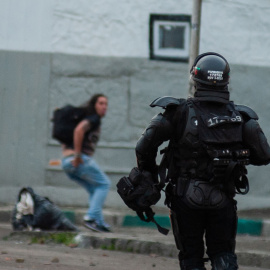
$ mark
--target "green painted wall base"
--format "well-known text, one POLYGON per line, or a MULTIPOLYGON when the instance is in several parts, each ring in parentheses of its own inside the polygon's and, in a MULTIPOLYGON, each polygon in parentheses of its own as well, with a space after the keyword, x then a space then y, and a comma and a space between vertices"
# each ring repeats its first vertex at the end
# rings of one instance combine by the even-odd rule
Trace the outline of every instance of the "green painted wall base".
POLYGON ((74 211, 66 210, 62 210, 63 214, 64 212, 65 217, 69 219, 74 225, 76 220, 75 216, 75 212, 74 211))
MULTIPOLYGON (((263 222, 259 220, 251 220, 239 219, 238 222, 237 232, 238 234, 261 235, 263 224, 263 222)), ((149 222, 149 223, 142 221, 139 217, 135 216, 128 215, 124 217, 123 221, 122 226, 128 226, 133 227, 131 226, 137 227, 135 226, 144 227, 151 227, 155 228, 156 226, 153 222, 149 222)), ((171 227, 170 220, 168 216, 155 216, 155 219, 159 225, 160 224, 163 227, 169 228, 171 227)))
POLYGON ((238 222, 237 233, 240 234, 244 234, 257 235, 257 236, 261 235, 263 224, 263 222, 259 220, 251 220, 239 219, 238 222))
MULTIPOLYGON (((156 225, 152 222, 145 222, 141 220, 140 219, 140 218, 136 216, 126 215, 123 220, 123 222, 122 226, 134 226, 151 227, 156 227, 156 225)), ((154 217, 156 221, 160 226, 169 228, 171 227, 170 220, 168 216, 156 216, 154 217)))

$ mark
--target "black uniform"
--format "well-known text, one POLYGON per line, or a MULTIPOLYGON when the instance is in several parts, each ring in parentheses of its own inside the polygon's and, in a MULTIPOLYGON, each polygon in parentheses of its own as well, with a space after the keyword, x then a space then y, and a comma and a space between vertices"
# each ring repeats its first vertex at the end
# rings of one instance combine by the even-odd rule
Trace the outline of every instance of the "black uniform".
POLYGON ((264 135, 257 121, 258 117, 254 111, 246 106, 236 105, 229 99, 229 93, 227 89, 229 71, 226 60, 216 53, 203 54, 192 67, 205 72, 204 63, 198 63, 201 59, 205 60, 210 55, 210 63, 215 62, 215 66, 207 67, 206 74, 196 73, 193 79, 198 79, 196 86, 195 98, 185 99, 177 99, 169 97, 158 98, 150 105, 163 107, 165 112, 154 117, 138 142, 136 148, 136 153, 139 169, 148 171, 155 175, 159 172, 155 160, 159 146, 165 141, 169 141, 168 147, 164 150, 165 154, 160 166, 159 171, 167 170, 166 203, 171 210, 171 221, 177 247, 180 251, 179 258, 181 269, 192 270, 204 270, 204 243, 203 238, 205 233, 207 253, 211 261, 213 269, 238 269, 235 251, 235 240, 237 224, 236 203, 234 197, 236 192, 244 194, 248 192, 248 185, 246 165, 267 165, 270 161, 270 148, 264 135), (226 64, 225 68, 217 65, 215 61, 220 59, 226 64), (209 85, 200 83, 207 76, 206 82, 210 81, 209 85))

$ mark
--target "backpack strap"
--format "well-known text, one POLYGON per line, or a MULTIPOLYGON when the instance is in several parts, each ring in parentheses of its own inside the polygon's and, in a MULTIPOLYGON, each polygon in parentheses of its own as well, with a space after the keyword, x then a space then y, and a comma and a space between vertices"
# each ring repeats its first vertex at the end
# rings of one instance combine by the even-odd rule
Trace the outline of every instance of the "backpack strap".
POLYGON ((165 235, 167 235, 169 231, 169 230, 165 228, 160 226, 156 221, 154 218, 155 213, 153 212, 152 208, 149 207, 147 210, 143 211, 136 211, 137 214, 140 219, 145 222, 152 222, 156 225, 159 232, 165 235), (144 214, 145 212, 145 216, 144 214))

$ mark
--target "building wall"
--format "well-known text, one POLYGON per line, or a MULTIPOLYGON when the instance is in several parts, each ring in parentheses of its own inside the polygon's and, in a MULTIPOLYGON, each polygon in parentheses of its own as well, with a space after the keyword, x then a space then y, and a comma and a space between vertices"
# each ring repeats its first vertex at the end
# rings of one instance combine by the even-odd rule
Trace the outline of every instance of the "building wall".
POLYGON ((48 100, 50 80, 50 54, 13 52, 7 51, 0 51, 0 99, 1 103, 0 110, 0 124, 1 128, 0 137, 1 154, 0 159, 0 183, 1 202, 10 202, 16 199, 4 189, 7 187, 12 187, 18 191, 18 188, 25 184, 33 186, 40 185, 44 185, 45 169, 45 162, 47 142, 48 116, 48 100))
MULTIPOLYGON (((50 0, 45 1, 41 0, 0 0, 0 49, 5 50, 51 52, 85 55, 148 58, 149 54, 148 36, 149 20, 149 13, 180 14, 192 15, 192 1, 188 0, 140 0, 136 1, 118 0, 101 0, 97 1, 91 0, 60 0, 56 1, 50 0)), ((249 65, 269 66, 270 60, 269 49, 270 5, 268 0, 255 1, 251 0, 224 1, 202 0, 201 52, 210 51, 217 51, 225 55, 231 63, 249 65)))
MULTIPOLYGON (((1 127, 0 140, 1 152, 5 154, 0 156, 0 203, 13 203, 21 186, 33 186, 38 193, 48 196, 60 205, 87 205, 87 193, 68 179, 59 168, 49 166, 49 160, 61 158, 61 150, 58 144, 50 138, 52 110, 67 103, 79 105, 96 92, 104 92, 109 98, 109 112, 103 123, 102 137, 95 157, 112 180, 112 188, 107 201, 108 206, 124 206, 115 190, 115 184, 120 177, 126 174, 136 163, 134 151, 135 144, 143 130, 152 117, 162 110, 149 108, 150 102, 159 96, 168 95, 185 98, 188 90, 188 64, 156 61, 148 61, 148 23, 150 13, 175 13, 192 14, 192 1, 149 1, 116 1, 85 1, 41 1, 23 0, 19 2, 14 0, 1 0, 0 19, 0 121, 1 127)), ((269 74, 269 56, 266 52, 270 19, 268 15, 270 5, 265 0, 252 5, 252 14, 250 10, 251 0, 216 4, 214 0, 203 1, 202 16, 201 51, 219 51, 231 62, 231 95, 235 102, 251 106, 260 115, 260 122, 267 136, 270 137, 270 128, 268 124, 268 105, 270 81, 269 74), (219 20, 211 19, 218 16, 219 20)), ((261 207, 269 205, 268 167, 252 167, 249 172, 251 191, 249 196, 239 197, 242 208, 256 206, 261 207)))
POLYGON ((22 51, 39 52, 51 52, 52 48, 51 44, 52 42, 53 12, 54 7, 53 0, 24 0, 20 1, 12 0, 1 0, 0 3, 0 50, 22 51))
POLYGON ((202 17, 201 21, 202 25, 201 32, 201 43, 200 52, 211 51, 217 51, 224 55, 228 59, 229 63, 244 65, 265 66, 269 66, 269 61, 270 57, 269 52, 270 39, 268 30, 270 25, 269 14, 270 16, 270 2, 266 0, 253 2, 252 0, 222 1, 208 0, 210 1, 203 1, 202 8, 202 17))

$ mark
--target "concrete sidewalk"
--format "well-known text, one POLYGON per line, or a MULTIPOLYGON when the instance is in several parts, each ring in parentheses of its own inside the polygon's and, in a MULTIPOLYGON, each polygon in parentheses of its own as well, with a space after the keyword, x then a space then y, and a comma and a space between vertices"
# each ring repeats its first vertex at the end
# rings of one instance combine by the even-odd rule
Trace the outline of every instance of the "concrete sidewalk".
MULTIPOLYGON (((86 209, 69 208, 62 210, 72 221, 78 225, 81 230, 79 234, 75 234, 78 246, 82 248, 100 248, 110 250, 126 251, 143 254, 154 254, 161 256, 176 258, 178 253, 174 243, 174 239, 171 229, 167 237, 160 234, 153 223, 149 223, 141 222, 138 218, 134 216, 134 212, 128 210, 108 209, 104 210, 105 219, 113 228, 113 233, 94 233, 81 226, 83 215, 86 209)), ((240 218, 239 221, 237 240, 237 252, 239 264, 249 266, 270 269, 270 238, 267 219, 264 218, 268 212, 262 213, 257 212, 251 213, 239 213, 240 218)), ((0 207, 0 229, 5 229, 5 233, 11 233, 10 216, 12 207, 0 207)), ((156 218, 161 226, 170 227, 167 209, 153 209, 157 213, 156 218)), ((15 232, 11 234, 12 239, 30 238, 45 235, 52 232, 15 232)))
MULTIPOLYGON (((83 227, 79 226, 81 231, 78 233, 73 233, 79 248, 86 249, 101 249, 111 251, 117 251, 128 252, 136 254, 140 254, 149 255, 155 257, 164 257, 177 259, 178 251, 175 246, 174 238, 171 230, 167 236, 165 236, 159 233, 156 229, 137 227, 115 227, 113 233, 98 233, 90 231, 83 227)), ((236 250, 239 265, 250 267, 249 269, 257 268, 270 269, 270 256, 269 252, 270 248, 270 238, 245 235, 237 235, 237 246, 236 250)), ((24 243, 28 245, 34 238, 36 242, 39 238, 41 243, 46 245, 46 238, 50 238, 51 235, 57 234, 57 232, 12 232, 10 224, 0 223, 0 236, 10 235, 3 238, 6 240, 14 241, 18 243, 24 243)), ((208 261, 207 265, 207 269, 210 269, 210 264, 208 261)), ((246 269, 245 267, 241 267, 238 269, 246 269)))

